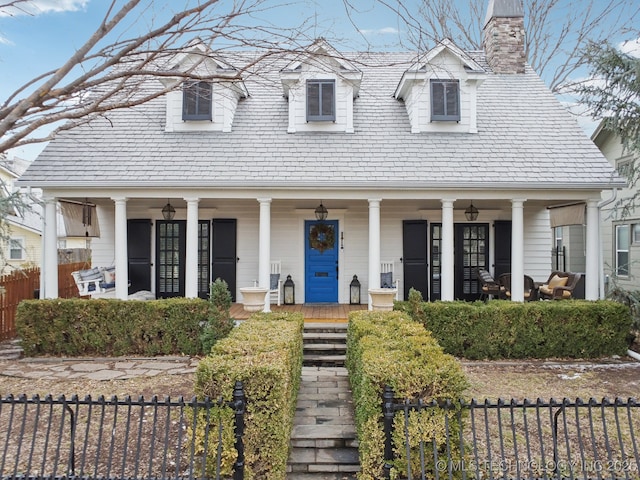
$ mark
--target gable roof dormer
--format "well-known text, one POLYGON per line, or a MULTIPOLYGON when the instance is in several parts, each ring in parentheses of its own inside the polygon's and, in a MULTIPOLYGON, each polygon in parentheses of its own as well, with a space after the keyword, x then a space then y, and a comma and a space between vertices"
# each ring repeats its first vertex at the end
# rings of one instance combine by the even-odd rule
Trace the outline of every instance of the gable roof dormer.
POLYGON ((219 58, 204 44, 196 38, 185 49, 174 57, 169 71, 180 72, 182 76, 164 77, 160 80, 167 88, 174 88, 167 95, 166 122, 165 131, 215 131, 230 132, 239 100, 250 96, 237 69, 219 58), (185 80, 183 74, 193 75, 193 80, 185 80))
POLYGON ((363 73, 323 39, 318 39, 295 59, 279 72, 284 96, 289 102, 289 113, 288 132, 307 131, 339 132, 354 133, 353 116, 353 102, 358 97, 363 73))
POLYGON ((468 54, 458 47, 450 39, 444 39, 435 47, 429 51, 417 62, 404 72, 394 94, 395 99, 404 100, 411 123, 412 133, 419 133, 427 131, 451 131, 477 133, 476 109, 477 99, 477 87, 484 81, 486 70, 468 54))

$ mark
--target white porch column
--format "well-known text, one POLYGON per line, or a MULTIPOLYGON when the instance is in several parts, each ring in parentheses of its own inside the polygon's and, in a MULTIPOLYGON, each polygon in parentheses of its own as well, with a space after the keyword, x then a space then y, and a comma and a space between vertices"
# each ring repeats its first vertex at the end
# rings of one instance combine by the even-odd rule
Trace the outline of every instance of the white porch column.
POLYGON ((186 243, 185 274, 185 298, 197 298, 198 294, 198 208, 199 198, 185 198, 187 205, 186 243))
POLYGON ((58 265, 57 242, 57 199, 52 197, 46 197, 42 199, 45 203, 44 214, 44 253, 42 261, 42 275, 44 279, 44 290, 39 297, 49 299, 58 298, 58 265))
POLYGON ((454 285, 454 214, 453 207, 455 199, 441 200, 442 206, 442 231, 441 254, 441 270, 440 274, 441 288, 441 301, 453 301, 455 296, 454 285))
POLYGON ((599 272, 600 268, 599 263, 600 259, 599 252, 599 217, 600 219, 598 204, 596 200, 587 200, 586 225, 586 263, 584 284, 585 286, 585 300, 595 300, 599 299, 599 272))
POLYGON ((524 203, 525 199, 512 199, 512 247, 511 270, 511 301, 524 302, 524 203))
MULTIPOLYGON (((380 288, 380 207, 381 199, 369 199, 369 249, 368 288, 380 288)), ((372 310, 372 299, 368 293, 368 310, 372 310)))
MULTIPOLYGON (((259 198, 258 201, 260 205, 259 232, 259 254, 258 265, 259 269, 258 274, 259 286, 268 289, 270 285, 270 240, 271 234, 270 232, 271 218, 270 212, 271 198, 259 198)), ((270 312, 270 296, 268 292, 265 296, 265 303, 264 312, 270 312)))
POLYGON ((116 279, 115 295, 117 299, 127 300, 128 296, 128 263, 127 240, 127 213, 126 204, 128 199, 125 197, 112 197, 115 204, 115 257, 116 279))

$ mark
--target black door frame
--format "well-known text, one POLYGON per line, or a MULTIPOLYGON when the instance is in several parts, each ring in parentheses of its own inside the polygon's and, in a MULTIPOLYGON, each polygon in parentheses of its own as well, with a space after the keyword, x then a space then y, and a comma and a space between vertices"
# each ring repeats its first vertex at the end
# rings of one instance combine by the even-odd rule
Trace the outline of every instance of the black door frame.
POLYGON ((159 298, 185 297, 185 271, 186 249, 186 220, 156 220, 156 296, 159 298))
POLYGON ((489 262, 490 239, 489 234, 489 223, 454 223, 454 298, 457 300, 472 301, 480 299, 480 288, 477 279, 477 268, 487 269, 489 262))

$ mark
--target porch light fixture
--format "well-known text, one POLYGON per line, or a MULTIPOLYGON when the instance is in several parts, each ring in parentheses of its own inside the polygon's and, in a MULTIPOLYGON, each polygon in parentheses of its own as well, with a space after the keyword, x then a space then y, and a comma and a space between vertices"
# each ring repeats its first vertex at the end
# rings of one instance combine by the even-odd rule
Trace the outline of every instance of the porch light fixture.
POLYGON ((470 205, 464 212, 467 220, 468 221, 474 221, 478 218, 479 210, 475 207, 474 207, 472 201, 470 205))
POLYGON ((361 285, 356 275, 354 275, 352 280, 350 284, 350 304, 361 304, 361 285))
POLYGON ((328 211, 327 208, 323 206, 322 201, 319 206, 315 208, 315 216, 318 221, 325 221, 328 215, 328 211))
POLYGON ((170 204, 169 199, 167 203, 163 208, 162 211, 163 218, 168 221, 173 219, 175 215, 175 208, 170 204))
POLYGON ((295 286, 292 280, 291 275, 287 275, 286 281, 285 281, 283 286, 284 288, 284 304, 291 305, 295 304, 295 286))

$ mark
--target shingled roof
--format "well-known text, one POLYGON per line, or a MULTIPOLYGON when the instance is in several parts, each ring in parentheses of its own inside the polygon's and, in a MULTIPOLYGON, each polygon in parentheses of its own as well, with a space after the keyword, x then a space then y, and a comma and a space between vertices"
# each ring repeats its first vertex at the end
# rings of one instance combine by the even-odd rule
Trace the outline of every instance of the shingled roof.
MULTIPOLYGON (((151 188, 160 186, 229 188, 312 187, 319 184, 340 189, 359 188, 416 188, 569 189, 578 188, 601 189, 624 184, 601 153, 529 66, 523 74, 493 74, 481 52, 466 52, 487 71, 486 78, 478 89, 477 110, 478 133, 412 133, 405 105, 393 97, 401 77, 417 60, 415 53, 382 53, 342 54, 363 72, 358 98, 354 102, 354 133, 287 132, 288 107, 278 76, 281 69, 291 62, 291 58, 270 59, 268 68, 258 65, 262 74, 244 78, 250 96, 239 101, 231 132, 165 132, 165 98, 161 97, 140 106, 114 112, 59 135, 45 149, 21 179, 21 183, 46 188, 70 186, 151 188)), ((161 87, 157 79, 149 80, 149 88, 161 87)))

